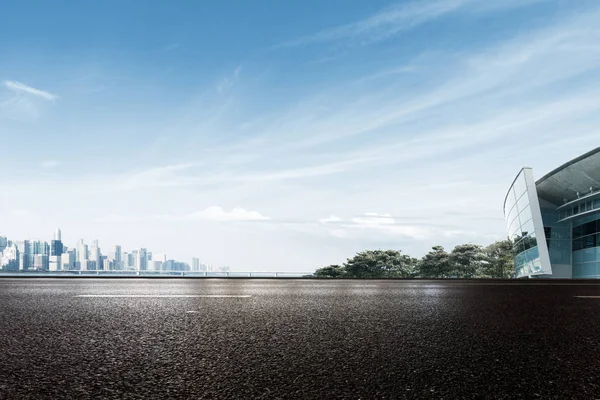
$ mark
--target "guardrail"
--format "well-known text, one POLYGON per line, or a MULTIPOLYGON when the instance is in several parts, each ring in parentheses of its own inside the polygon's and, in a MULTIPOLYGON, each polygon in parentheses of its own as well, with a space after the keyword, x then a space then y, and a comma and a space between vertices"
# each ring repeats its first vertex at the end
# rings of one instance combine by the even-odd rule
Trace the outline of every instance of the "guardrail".
POLYGON ((108 277, 148 277, 167 278, 171 277, 208 278, 292 278, 313 277, 313 272, 301 272, 297 273, 287 272, 232 272, 210 271, 203 272, 181 271, 118 271, 90 270, 81 271, 75 270, 67 271, 0 271, 0 277, 31 277, 35 276, 42 277, 108 277))

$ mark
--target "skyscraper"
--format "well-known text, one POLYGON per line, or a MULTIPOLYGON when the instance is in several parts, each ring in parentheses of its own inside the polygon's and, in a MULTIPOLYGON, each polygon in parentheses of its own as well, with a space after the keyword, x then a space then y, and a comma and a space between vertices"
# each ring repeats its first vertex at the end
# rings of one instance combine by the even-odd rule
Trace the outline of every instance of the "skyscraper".
POLYGON ((0 253, 2 253, 4 249, 8 247, 8 241, 6 237, 0 236, 0 253))
POLYGON ((23 240, 15 242, 16 248, 18 249, 19 265, 19 270, 28 270, 32 266, 31 259, 31 251, 30 242, 27 240, 23 240))
POLYGON ((93 269, 98 270, 102 269, 103 266, 101 262, 101 256, 100 249, 98 246, 98 240, 93 240, 92 243, 89 253, 89 260, 91 265, 87 267, 89 268, 87 269, 93 269))
POLYGON ((51 242, 50 247, 49 270, 52 271, 57 271, 62 269, 61 256, 64 250, 62 241, 61 240, 61 233, 60 229, 57 229, 54 234, 54 238, 51 242))
POLYGON ((143 271, 147 270, 147 250, 144 248, 139 248, 141 249, 137 250, 136 257, 136 261, 135 265, 137 270, 139 271, 143 271))
POLYGON ((4 248, 0 255, 0 270, 7 271, 19 271, 19 250, 15 244, 11 244, 10 246, 4 248))
POLYGON ((71 270, 75 269, 76 261, 76 252, 75 250, 71 250, 67 252, 63 252, 61 256, 61 262, 62 266, 61 269, 64 270, 71 270))
POLYGON ((45 254, 35 254, 34 257, 34 262, 33 266, 35 270, 44 270, 48 269, 49 260, 49 256, 45 254))
POLYGON ((192 258, 192 272, 199 272, 200 270, 200 262, 199 258, 192 258))
POLYGON ((123 266, 122 263, 123 259, 122 258, 122 250, 120 245, 114 245, 112 250, 110 254, 109 253, 109 258, 113 260, 114 261, 117 268, 121 268, 123 266))
POLYGON ((88 249, 86 244, 83 243, 83 239, 79 239, 79 241, 77 241, 77 246, 75 259, 75 263, 76 269, 86 270, 87 265, 88 253, 88 249))

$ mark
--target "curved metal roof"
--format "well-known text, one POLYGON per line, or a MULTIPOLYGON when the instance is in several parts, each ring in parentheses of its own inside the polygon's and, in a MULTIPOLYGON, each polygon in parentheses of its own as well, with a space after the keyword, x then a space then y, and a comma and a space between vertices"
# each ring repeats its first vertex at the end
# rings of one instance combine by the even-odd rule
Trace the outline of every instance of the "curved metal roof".
POLYGON ((538 196, 558 206, 562 205, 566 200, 571 201, 578 198, 577 193, 581 196, 590 193, 590 187, 595 191, 600 191, 600 146, 570 161, 548 173, 536 182, 538 196))

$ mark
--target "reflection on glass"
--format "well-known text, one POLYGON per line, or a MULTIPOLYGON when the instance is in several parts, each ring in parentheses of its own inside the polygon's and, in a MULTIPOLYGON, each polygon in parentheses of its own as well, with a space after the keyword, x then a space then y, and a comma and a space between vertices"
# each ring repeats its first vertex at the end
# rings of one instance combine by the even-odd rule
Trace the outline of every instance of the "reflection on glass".
POLYGON ((529 220, 523 223, 521 227, 521 235, 524 236, 534 232, 534 228, 533 221, 534 220, 530 219, 529 220))
POLYGON ((517 208, 519 212, 520 212, 526 208, 529 204, 529 199, 527 195, 528 194, 523 194, 517 201, 517 208))
POLYGON ((532 216, 531 209, 528 204, 525 208, 520 211, 519 217, 520 221, 527 221, 532 219, 532 216))
POLYGON ((518 198, 523 194, 526 192, 526 183, 524 175, 522 171, 521 172, 518 177, 515 181, 514 186, 514 190, 517 198, 518 198))
POLYGON ((508 214, 516 203, 516 199, 514 194, 514 190, 511 188, 508 193, 507 196, 504 209, 505 214, 508 214))

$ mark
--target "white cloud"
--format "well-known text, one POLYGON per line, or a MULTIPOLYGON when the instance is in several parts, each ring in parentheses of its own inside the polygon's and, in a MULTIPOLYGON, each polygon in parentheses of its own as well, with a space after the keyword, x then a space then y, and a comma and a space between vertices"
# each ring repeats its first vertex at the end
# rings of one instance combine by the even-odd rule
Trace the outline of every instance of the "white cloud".
POLYGON ((19 82, 13 81, 5 81, 4 83, 6 87, 13 90, 17 92, 23 92, 42 98, 46 100, 54 101, 54 100, 58 99, 58 96, 49 92, 34 88, 19 82))
POLYGON ((334 41, 345 39, 356 39, 363 43, 379 41, 402 32, 457 11, 472 12, 488 12, 497 11, 504 8, 522 7, 530 4, 548 0, 487 0, 483 1, 477 0, 434 0, 430 1, 418 0, 409 2, 404 2, 384 9, 371 16, 356 22, 325 29, 317 33, 289 41, 276 47, 287 47, 305 45, 313 43, 334 41))
POLYGON ((230 91, 233 87, 238 79, 242 70, 242 66, 240 65, 235 68, 233 72, 229 74, 230 75, 219 80, 216 86, 217 93, 224 93, 230 91))
POLYGON ((233 86, 235 82, 231 79, 227 78, 223 78, 217 85, 216 90, 217 88, 217 92, 222 93, 229 91, 233 86))
POLYGON ((324 218, 322 218, 318 220, 319 222, 324 224, 331 223, 341 222, 342 220, 341 218, 334 215, 331 215, 331 216, 324 218))
POLYGON ((396 223, 396 220, 389 214, 381 214, 368 212, 361 216, 352 218, 352 222, 358 225, 371 226, 392 225, 396 223))
POLYGON ((181 217, 171 217, 171 219, 180 220, 186 220, 190 221, 197 220, 202 220, 226 222, 235 222, 258 221, 266 221, 272 219, 263 215, 256 211, 248 210, 238 207, 234 208, 230 211, 226 211, 222 208, 218 206, 211 206, 201 211, 185 215, 181 217))

